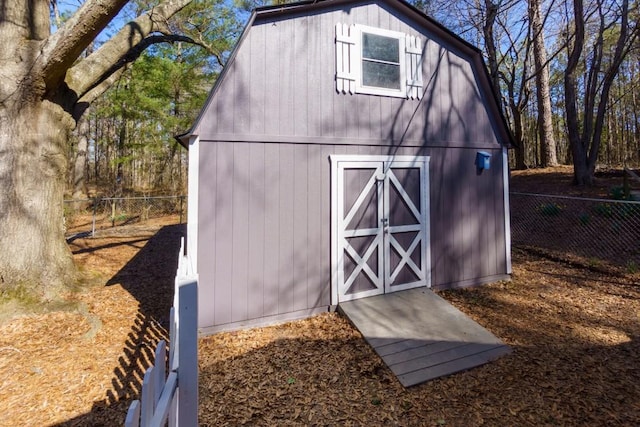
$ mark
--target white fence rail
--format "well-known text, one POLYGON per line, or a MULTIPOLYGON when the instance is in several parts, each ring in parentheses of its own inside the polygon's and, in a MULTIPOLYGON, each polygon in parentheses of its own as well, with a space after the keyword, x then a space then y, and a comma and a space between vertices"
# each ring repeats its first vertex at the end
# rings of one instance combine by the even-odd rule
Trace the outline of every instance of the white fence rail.
POLYGON ((174 304, 170 314, 170 340, 168 360, 169 373, 167 375, 167 354, 166 343, 162 340, 156 347, 154 364, 145 373, 140 400, 135 400, 130 406, 125 421, 125 427, 160 427, 165 425, 185 427, 197 426, 198 396, 197 333, 197 277, 192 273, 190 257, 184 256, 184 241, 180 253, 177 273, 175 281, 174 304))

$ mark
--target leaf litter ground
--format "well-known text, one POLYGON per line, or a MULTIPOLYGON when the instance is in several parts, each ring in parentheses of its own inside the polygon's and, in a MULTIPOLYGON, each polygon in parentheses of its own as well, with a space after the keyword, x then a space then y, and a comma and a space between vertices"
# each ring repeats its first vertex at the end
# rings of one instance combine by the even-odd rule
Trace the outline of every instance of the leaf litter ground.
MULTIPOLYGON (((513 256, 514 268, 513 280, 471 289, 441 292, 446 299, 510 345, 513 353, 485 366, 405 390, 352 326, 335 312, 277 326, 218 334, 200 339, 200 424, 205 426, 266 425, 386 425, 419 426, 530 425, 640 425, 640 276, 626 272, 590 269, 574 259, 556 259, 541 252, 515 248, 513 256)), ((0 426, 88 425, 122 425, 130 401, 139 396, 140 383, 157 340, 165 338, 177 249, 184 226, 169 225, 173 220, 113 232, 103 231, 95 238, 75 238, 70 245, 77 263, 96 276, 97 285, 68 296, 77 309, 18 316, 0 326, 0 426)))

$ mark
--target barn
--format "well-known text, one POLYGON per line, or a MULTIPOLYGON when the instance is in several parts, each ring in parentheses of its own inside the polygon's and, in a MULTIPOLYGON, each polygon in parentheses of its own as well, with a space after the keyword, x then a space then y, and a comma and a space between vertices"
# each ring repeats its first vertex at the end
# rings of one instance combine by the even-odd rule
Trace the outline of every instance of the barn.
POLYGON ((187 249, 199 278, 199 328, 204 333, 243 328, 310 316, 333 308, 341 302, 418 287, 439 289, 472 286, 508 278, 511 272, 507 150, 513 142, 495 98, 481 52, 409 4, 398 0, 319 0, 256 9, 193 127, 179 138, 189 150, 189 207, 187 249))

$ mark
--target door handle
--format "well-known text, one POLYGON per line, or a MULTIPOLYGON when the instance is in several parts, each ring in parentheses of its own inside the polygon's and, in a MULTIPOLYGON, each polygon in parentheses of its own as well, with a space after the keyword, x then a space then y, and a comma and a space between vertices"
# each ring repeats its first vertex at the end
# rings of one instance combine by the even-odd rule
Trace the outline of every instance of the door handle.
POLYGON ((383 227, 383 231, 387 233, 388 233, 389 229, 389 219, 387 218, 383 218, 379 221, 381 221, 383 227))

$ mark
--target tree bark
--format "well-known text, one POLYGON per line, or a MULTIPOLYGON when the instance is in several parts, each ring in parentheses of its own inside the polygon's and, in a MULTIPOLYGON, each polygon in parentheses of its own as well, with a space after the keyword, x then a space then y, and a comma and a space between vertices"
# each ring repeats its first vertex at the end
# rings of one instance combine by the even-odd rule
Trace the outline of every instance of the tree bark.
POLYGON ((135 20, 136 37, 127 39, 125 34, 131 34, 131 27, 124 29, 102 54, 100 49, 92 54, 92 63, 85 67, 87 59, 79 60, 81 53, 127 2, 127 0, 87 0, 69 20, 54 34, 50 34, 49 0, 13 0, 2 3, 0 12, 0 145, 0 290, 21 287, 46 300, 54 299, 75 282, 77 275, 69 249, 64 239, 63 202, 69 136, 84 108, 78 104, 92 101, 81 97, 91 95, 118 70, 118 58, 123 59, 153 32, 163 30, 166 19, 188 4, 190 0, 167 0, 150 13, 135 20), (70 78, 69 70, 81 70, 70 78))
POLYGON ((547 55, 544 43, 543 26, 541 15, 541 10, 540 0, 529 0, 528 4, 530 23, 532 31, 533 45, 533 53, 535 68, 536 92, 537 97, 538 115, 537 125, 540 139, 541 157, 541 167, 558 166, 556 150, 556 144, 553 133, 552 110, 551 106, 549 76, 549 69, 547 61, 547 55))
POLYGON ((486 17, 483 26, 483 31, 485 47, 487 54, 490 78, 492 82, 492 86, 496 100, 502 109, 502 99, 500 91, 500 85, 499 70, 496 45, 494 34, 494 27, 498 12, 499 11, 498 4, 494 3, 490 0, 485 0, 485 9, 486 17))
POLYGON ((66 146, 69 132, 73 125, 69 115, 58 106, 50 102, 43 102, 25 106, 0 109, 0 121, 3 131, 0 135, 0 177, 0 218, 0 288, 21 286, 45 300, 52 300, 75 281, 75 271, 70 251, 64 239, 63 208, 62 199, 65 185, 64 177, 67 166, 66 146))
POLYGON ((78 121, 77 128, 77 144, 74 158, 73 173, 73 191, 72 195, 73 199, 87 199, 88 195, 86 182, 87 174, 87 156, 89 133, 90 132, 88 119, 84 116, 78 121))

